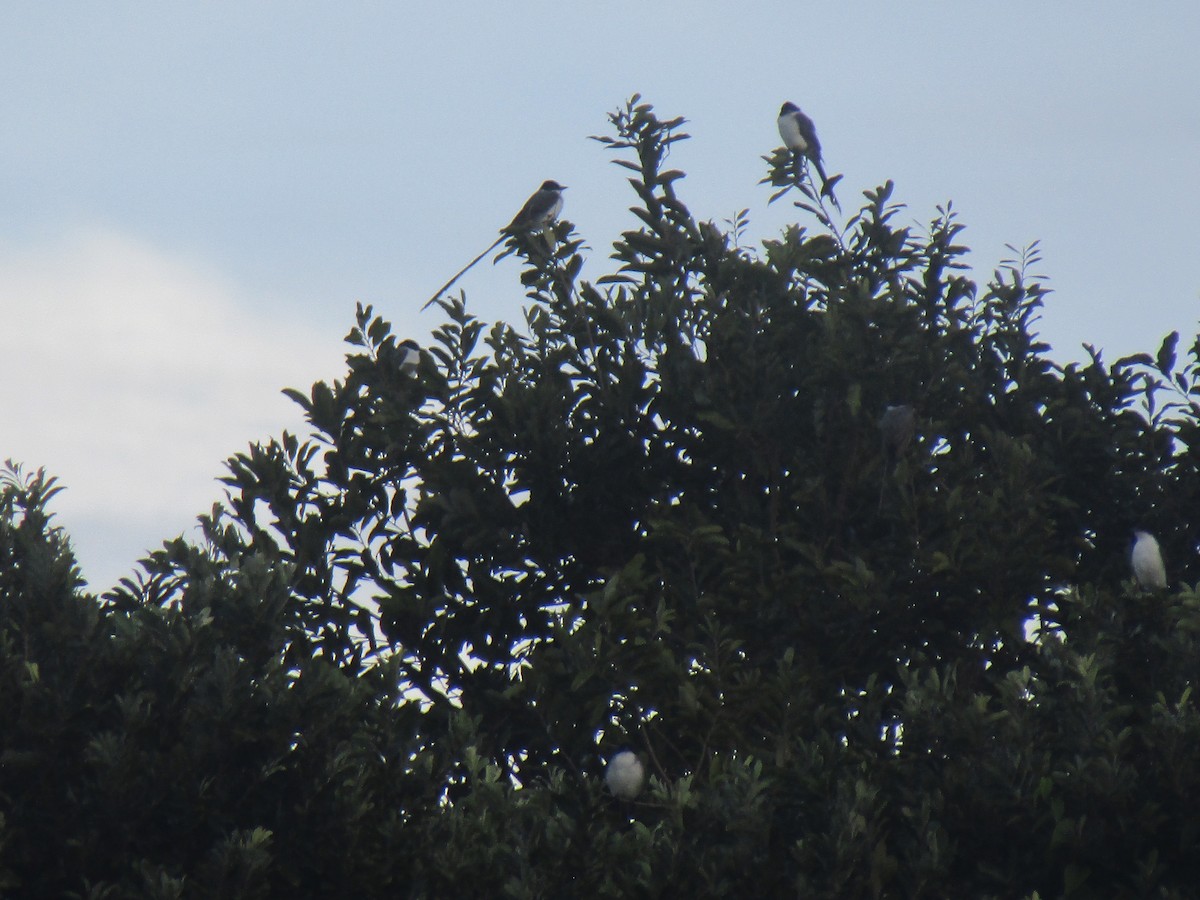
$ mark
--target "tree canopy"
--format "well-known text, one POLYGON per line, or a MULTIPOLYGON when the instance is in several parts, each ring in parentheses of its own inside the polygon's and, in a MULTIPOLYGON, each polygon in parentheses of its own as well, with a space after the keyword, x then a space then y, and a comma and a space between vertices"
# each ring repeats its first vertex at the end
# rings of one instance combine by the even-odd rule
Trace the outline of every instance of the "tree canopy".
POLYGON ((694 219, 678 192, 684 173, 665 167, 685 120, 661 118, 637 97, 611 116, 612 134, 598 139, 629 178, 637 224, 614 241, 612 274, 582 281, 583 241, 569 221, 507 239, 524 260, 525 322, 485 324, 459 296, 440 301, 447 318, 413 369, 387 320, 360 306, 343 379, 288 393, 305 409, 312 432, 254 445, 228 462, 228 502, 202 518, 204 541, 171 540, 104 598, 85 591, 64 533, 48 517, 54 479, 10 467, 0 484, 0 888, 19 896, 140 897, 917 897, 1190 896, 1200 879, 1200 720, 1192 688, 1200 674, 1200 602, 1195 575, 1200 342, 1106 363, 1095 349, 1086 364, 1056 365, 1034 330, 1047 293, 1034 246, 999 264, 982 285, 970 276, 959 222, 949 204, 919 228, 884 183, 841 225, 785 150, 764 158, 775 197, 792 196, 802 220, 756 250, 741 245, 747 213, 722 226, 694 219), (1170 588, 1145 592, 1129 577, 1128 544, 1135 525, 1155 533, 1166 557, 1170 588), (605 788, 604 761, 626 748, 643 758, 649 783, 633 800, 605 788), (912 406, 912 440, 892 443, 879 426, 886 407, 912 406))

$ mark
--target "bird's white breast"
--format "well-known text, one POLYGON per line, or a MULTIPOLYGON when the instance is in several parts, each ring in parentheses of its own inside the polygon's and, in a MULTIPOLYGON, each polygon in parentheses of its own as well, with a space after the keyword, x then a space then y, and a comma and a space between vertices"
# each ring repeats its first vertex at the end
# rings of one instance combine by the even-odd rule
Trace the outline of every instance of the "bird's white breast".
POLYGON ((554 221, 558 217, 562 210, 563 206, 563 199, 560 193, 551 205, 547 209, 540 219, 540 224, 545 224, 554 221))
POLYGON ((620 799, 631 800, 639 794, 644 784, 645 774, 644 765, 634 752, 622 751, 610 759, 606 767, 605 780, 611 792, 620 799))
POLYGON ((778 120, 779 131, 786 148, 802 152, 809 150, 809 144, 804 136, 797 120, 793 115, 781 115, 778 120))
POLYGON ((1141 533, 1137 537, 1131 555, 1131 563, 1137 581, 1145 588, 1161 588, 1166 586, 1166 579, 1165 568, 1157 540, 1151 534, 1141 533))

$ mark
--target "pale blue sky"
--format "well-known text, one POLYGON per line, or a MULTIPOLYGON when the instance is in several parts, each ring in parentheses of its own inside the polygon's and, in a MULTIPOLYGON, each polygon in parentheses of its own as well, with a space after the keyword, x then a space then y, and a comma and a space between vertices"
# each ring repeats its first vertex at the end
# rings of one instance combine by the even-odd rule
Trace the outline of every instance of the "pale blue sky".
MULTIPOLYGON (((844 206, 890 177, 914 221, 927 222, 940 202, 954 201, 981 281, 1013 245, 1041 239, 1051 294, 1041 330, 1059 360, 1079 359, 1083 341, 1103 347, 1107 359, 1155 347, 1172 328, 1195 334, 1200 283, 1194 268, 1200 204, 1200 8, 1191 3, 870 3, 385 3, 23 4, 0 11, 0 455, 47 467, 69 488, 55 505, 96 588, 105 588, 147 549, 183 530, 222 493, 215 481, 225 456, 299 421, 278 389, 336 376, 355 301, 367 301, 420 341, 438 324, 440 311, 416 312, 434 289, 488 242, 544 178, 568 184, 565 213, 593 249, 584 278, 607 272, 609 244, 631 222, 623 176, 589 135, 606 132, 606 115, 636 90, 666 115, 684 115, 693 138, 671 160, 690 175, 678 188, 697 216, 721 220, 749 206, 755 239, 774 236, 791 211, 785 202, 767 209, 761 157, 779 144, 774 121, 780 102, 791 98, 815 119, 844 206)), ((512 260, 479 266, 461 282, 473 311, 487 319, 519 320, 523 296, 512 260)))

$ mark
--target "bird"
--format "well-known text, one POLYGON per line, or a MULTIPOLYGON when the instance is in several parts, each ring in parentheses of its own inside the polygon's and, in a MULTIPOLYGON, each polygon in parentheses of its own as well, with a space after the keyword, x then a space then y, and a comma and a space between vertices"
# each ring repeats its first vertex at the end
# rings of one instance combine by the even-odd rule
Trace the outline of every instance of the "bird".
POLYGON ((782 105, 777 121, 778 129, 785 147, 813 163, 822 182, 821 193, 828 196, 835 207, 840 210, 840 206, 837 201, 823 167, 821 156, 821 147, 813 121, 793 103, 789 101, 782 105))
POLYGON ((526 230, 534 230, 553 222, 561 212, 563 204, 562 192, 567 188, 552 180, 546 180, 526 202, 510 223, 501 230, 503 236, 526 230))
POLYGON ((888 404, 878 423, 880 430, 884 460, 880 489, 879 508, 882 512, 889 472, 897 472, 900 460, 912 441, 915 433, 915 410, 911 404, 888 404))
POLYGON ((644 787, 646 775, 645 767, 638 755, 629 750, 621 750, 608 760, 605 770, 605 781, 612 794, 619 799, 628 801, 636 798, 644 787))
POLYGON ((1163 589, 1167 587, 1166 572, 1160 548, 1156 538, 1148 532, 1139 529, 1134 531, 1134 537, 1130 558, 1134 576, 1139 585, 1145 590, 1163 589))
POLYGON ((885 453, 890 459, 899 459, 910 445, 915 433, 915 408, 908 404, 892 405, 888 404, 879 422, 879 426, 885 453))
POLYGON ((402 371, 410 371, 415 369, 419 364, 421 353, 421 349, 418 343, 412 338, 402 340, 398 346, 400 350, 399 367, 402 371))
POLYGON ((459 271, 424 304, 422 311, 430 306, 464 274, 506 238, 515 234, 535 231, 552 223, 561 212, 563 204, 562 192, 567 188, 553 180, 546 180, 528 199, 510 223, 500 230, 500 235, 493 243, 459 271))

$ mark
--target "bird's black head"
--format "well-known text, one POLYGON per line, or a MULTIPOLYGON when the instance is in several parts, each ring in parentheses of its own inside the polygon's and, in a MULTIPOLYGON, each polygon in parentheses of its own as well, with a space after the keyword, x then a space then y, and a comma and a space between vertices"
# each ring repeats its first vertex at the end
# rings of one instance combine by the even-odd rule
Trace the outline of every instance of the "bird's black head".
POLYGON ((787 115, 799 111, 799 108, 793 103, 789 101, 783 104, 780 111, 780 115, 787 115))
POLYGON ((547 180, 542 183, 540 190, 547 191, 561 191, 566 189, 566 187, 559 184, 555 181, 551 180, 547 180))

